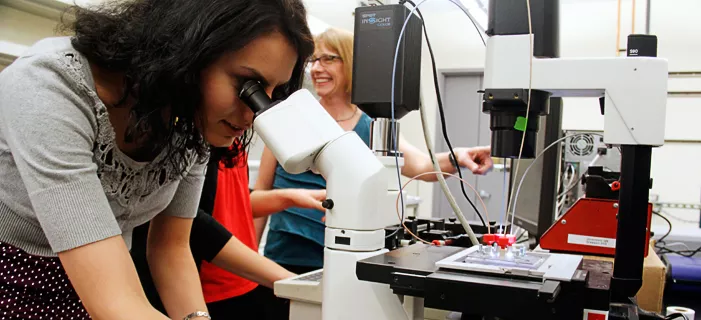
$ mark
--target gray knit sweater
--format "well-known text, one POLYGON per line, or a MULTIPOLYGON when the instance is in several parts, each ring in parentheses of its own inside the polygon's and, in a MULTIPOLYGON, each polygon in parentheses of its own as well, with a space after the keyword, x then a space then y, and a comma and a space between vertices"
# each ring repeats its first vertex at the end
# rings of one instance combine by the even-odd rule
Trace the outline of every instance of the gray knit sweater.
POLYGON ((43 39, 0 73, 0 240, 20 248, 31 254, 54 257, 57 253, 121 234, 130 248, 132 228, 150 220, 159 213, 190 218, 195 216, 204 179, 205 165, 198 164, 196 153, 189 153, 188 173, 183 179, 169 180, 174 167, 154 165, 166 154, 159 155, 152 163, 136 162, 121 152, 116 145, 114 131, 110 123, 106 107, 97 96, 94 82, 87 59, 71 46, 69 37, 43 39))

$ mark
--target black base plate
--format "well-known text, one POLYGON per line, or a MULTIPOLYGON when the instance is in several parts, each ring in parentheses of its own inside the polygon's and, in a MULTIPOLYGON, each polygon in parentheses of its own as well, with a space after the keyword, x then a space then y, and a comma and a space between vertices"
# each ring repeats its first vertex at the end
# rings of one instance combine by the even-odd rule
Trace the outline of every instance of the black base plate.
POLYGON ((512 278, 502 276, 443 270, 436 267, 434 263, 465 249, 457 247, 439 247, 422 244, 416 244, 360 261, 356 265, 356 274, 360 280, 388 284, 396 294, 406 295, 424 298, 424 307, 458 312, 462 312, 465 317, 497 317, 501 319, 582 319, 584 309, 608 311, 609 290, 612 268, 612 262, 584 260, 580 268, 580 279, 571 282, 543 281, 512 278))

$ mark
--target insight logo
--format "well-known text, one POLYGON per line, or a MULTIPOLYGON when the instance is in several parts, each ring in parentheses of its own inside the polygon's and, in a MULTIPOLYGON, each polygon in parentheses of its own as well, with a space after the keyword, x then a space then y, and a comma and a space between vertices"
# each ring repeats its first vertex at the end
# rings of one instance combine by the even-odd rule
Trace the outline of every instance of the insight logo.
POLYGON ((376 13, 371 13, 367 14, 362 14, 361 24, 366 24, 375 25, 380 27, 384 27, 392 25, 391 24, 391 17, 378 17, 377 18, 376 13))

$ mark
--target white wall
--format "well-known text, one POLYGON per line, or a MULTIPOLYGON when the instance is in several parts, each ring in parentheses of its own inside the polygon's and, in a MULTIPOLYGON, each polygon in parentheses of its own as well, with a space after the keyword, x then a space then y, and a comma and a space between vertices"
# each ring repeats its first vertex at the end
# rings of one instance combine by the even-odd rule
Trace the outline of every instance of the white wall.
POLYGON ((4 5, 0 5, 0 52, 16 54, 20 54, 21 50, 31 45, 35 42, 45 37, 53 35, 57 22, 49 19, 33 15, 4 5))

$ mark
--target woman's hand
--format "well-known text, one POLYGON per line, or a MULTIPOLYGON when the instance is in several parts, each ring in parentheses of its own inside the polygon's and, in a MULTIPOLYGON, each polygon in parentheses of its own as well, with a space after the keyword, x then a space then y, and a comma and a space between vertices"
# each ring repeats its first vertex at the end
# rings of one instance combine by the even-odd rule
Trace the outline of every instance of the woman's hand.
POLYGON ((464 148, 456 148, 453 150, 459 167, 464 167, 470 170, 475 174, 479 174, 481 175, 486 173, 493 167, 493 162, 491 156, 491 148, 487 145, 482 147, 464 148))
POLYGON ((109 238, 66 251, 59 252, 58 256, 71 282, 87 311, 93 319, 168 319, 151 306, 145 295, 127 247, 121 236, 114 236, 109 238))
POLYGON ((326 190, 295 189, 287 189, 286 191, 289 199, 294 207, 313 209, 324 211, 327 210, 322 207, 322 201, 326 199, 326 190))
POLYGON ((227 243, 219 252, 211 262, 223 269, 272 289, 276 281, 290 278, 296 275, 250 248, 235 237, 231 237, 227 243))

